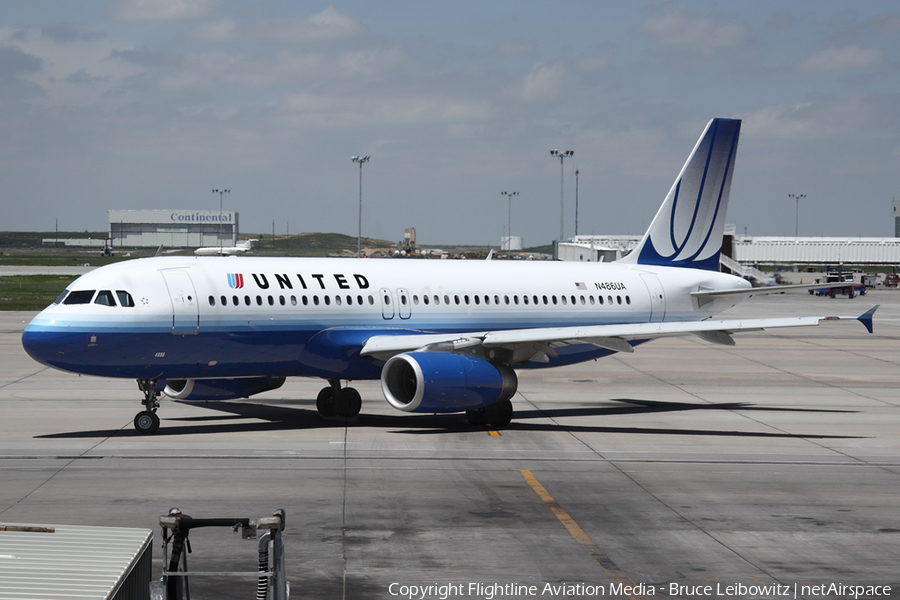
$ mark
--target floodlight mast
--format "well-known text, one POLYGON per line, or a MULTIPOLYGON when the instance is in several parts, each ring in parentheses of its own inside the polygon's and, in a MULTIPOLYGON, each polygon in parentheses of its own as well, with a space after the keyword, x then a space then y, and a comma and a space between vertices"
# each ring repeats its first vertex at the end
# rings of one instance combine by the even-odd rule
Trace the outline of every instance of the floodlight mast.
POLYGON ((511 203, 512 197, 520 193, 516 191, 510 192, 502 191, 501 195, 507 196, 509 205, 508 210, 508 217, 507 240, 507 259, 511 258, 510 257, 511 245, 511 203))
POLYGON ((361 230, 362 208, 362 166, 370 160, 370 156, 366 156, 353 156, 352 161, 359 164, 359 203, 358 226, 358 243, 357 258, 361 257, 361 230))
MULTIPOLYGON (((223 211, 223 197, 224 193, 230 193, 230 189, 213 189, 212 192, 220 194, 220 206, 219 217, 218 236, 220 255, 222 254, 222 243, 221 230, 223 211)), ((233 239, 234 243, 236 244, 237 239, 233 239)), ((202 234, 201 236, 201 246, 202 244, 202 234)), ((234 229, 233 232, 234 235, 234 229)))
POLYGON ((560 160, 561 177, 560 188, 560 205, 561 209, 560 220, 560 227, 559 242, 563 241, 564 237, 564 159, 574 156, 574 150, 567 150, 561 151, 553 148, 550 152, 551 156, 560 160))
POLYGON ((799 237, 799 200, 806 197, 806 194, 788 194, 789 198, 792 198, 796 200, 796 205, 795 228, 795 237, 799 237))

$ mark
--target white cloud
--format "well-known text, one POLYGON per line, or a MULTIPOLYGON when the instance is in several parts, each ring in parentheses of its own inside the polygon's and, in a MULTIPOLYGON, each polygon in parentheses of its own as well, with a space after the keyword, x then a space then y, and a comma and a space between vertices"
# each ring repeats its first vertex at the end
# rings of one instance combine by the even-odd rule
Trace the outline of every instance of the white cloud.
POLYGON ((529 73, 525 75, 521 83, 522 97, 525 101, 534 102, 552 101, 559 97, 564 90, 568 72, 564 66, 557 64, 549 64, 542 62, 533 66, 529 73))
POLYGON ((692 13, 684 6, 665 7, 663 12, 647 17, 637 29, 646 34, 655 42, 665 46, 698 48, 707 52, 728 47, 736 47, 744 44, 748 38, 747 28, 742 25, 728 22, 719 16, 696 14, 692 13))
POLYGON ((23 79, 41 88, 43 95, 37 102, 54 106, 83 106, 102 103, 110 94, 114 93, 126 78, 142 72, 143 68, 124 59, 123 52, 134 48, 120 46, 103 36, 69 36, 47 35, 37 30, 22 30, 0 29, 0 47, 7 46, 14 47, 25 57, 33 57, 39 67, 21 75, 23 79))
POLYGON ((861 47, 858 43, 840 48, 828 48, 807 57, 797 63, 795 67, 800 72, 814 72, 848 70, 863 70, 880 65, 883 61, 883 55, 881 49, 861 47))
POLYGON ((157 22, 186 20, 205 16, 213 6, 213 0, 121 0, 110 7, 110 15, 114 18, 122 21, 139 22, 157 22))
POLYGON ((307 18, 291 17, 265 20, 247 24, 239 24, 231 19, 222 19, 201 24, 193 32, 193 38, 216 42, 222 42, 247 39, 277 44, 296 44, 330 42, 350 39, 361 34, 364 30, 363 25, 355 19, 330 7, 307 18))

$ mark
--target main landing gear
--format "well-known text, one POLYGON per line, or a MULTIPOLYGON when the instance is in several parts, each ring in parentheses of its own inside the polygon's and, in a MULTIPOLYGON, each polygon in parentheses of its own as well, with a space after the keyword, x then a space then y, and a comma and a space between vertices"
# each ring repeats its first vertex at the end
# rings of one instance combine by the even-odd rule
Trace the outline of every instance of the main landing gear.
POLYGON ((317 396, 317 410, 322 417, 328 417, 351 418, 355 417, 359 414, 361 407, 361 397, 358 391, 354 388, 349 387, 341 388, 339 379, 329 379, 330 386, 322 389, 317 396))
POLYGON ((158 400, 160 392, 155 390, 156 384, 156 379, 137 379, 139 389, 144 393, 144 398, 141 403, 145 406, 145 410, 137 414, 134 419, 134 426, 137 432, 144 435, 154 434, 160 426, 160 420, 156 413, 160 405, 158 400))
POLYGON ((511 421, 513 414, 513 408, 510 400, 501 400, 493 404, 483 408, 466 411, 466 415, 468 422, 472 425, 482 425, 496 428, 508 426, 511 421))

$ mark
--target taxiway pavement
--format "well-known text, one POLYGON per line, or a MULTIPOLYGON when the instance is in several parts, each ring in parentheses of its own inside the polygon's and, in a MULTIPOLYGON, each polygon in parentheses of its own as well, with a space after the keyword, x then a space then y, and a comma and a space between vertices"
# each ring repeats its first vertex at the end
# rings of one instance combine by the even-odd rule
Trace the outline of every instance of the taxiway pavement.
MULTIPOLYGON (((630 354, 555 370, 521 372, 513 423, 499 432, 468 426, 464 416, 401 415, 382 399, 378 382, 355 382, 363 397, 362 414, 354 421, 321 420, 314 408, 320 381, 291 379, 283 388, 242 401, 198 403, 163 401, 160 432, 147 438, 134 433, 131 420, 141 408, 136 382, 83 377, 52 371, 32 361, 21 348, 20 334, 33 313, 0 313, 0 522, 142 527, 154 529, 154 576, 162 571, 158 517, 174 506, 195 517, 262 517, 281 507, 287 511, 286 560, 292 595, 304 598, 400 598, 401 586, 464 585, 450 597, 489 598, 492 588, 468 584, 516 586, 511 597, 564 598, 614 596, 619 582, 645 595, 700 598, 705 586, 752 585, 842 585, 892 586, 892 596, 900 595, 900 435, 900 291, 880 290, 852 300, 799 295, 751 298, 722 317, 860 313, 879 302, 872 336, 856 321, 737 336, 737 347, 716 346, 694 338, 658 340, 630 354)), ((255 570, 256 544, 222 529, 193 531, 189 567, 204 571, 255 570)), ((190 582, 194 598, 249 598, 256 588, 253 579, 196 578, 190 582)), ((749 593, 732 597, 780 597, 749 593)), ((423 597, 440 598, 439 587, 423 597)))

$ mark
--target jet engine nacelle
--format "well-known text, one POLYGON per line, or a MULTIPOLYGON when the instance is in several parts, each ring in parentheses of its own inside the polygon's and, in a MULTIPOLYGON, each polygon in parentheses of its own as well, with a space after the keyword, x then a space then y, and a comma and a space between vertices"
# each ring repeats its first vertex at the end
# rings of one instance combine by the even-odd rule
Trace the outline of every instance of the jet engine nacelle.
POLYGON ((279 388, 285 383, 285 377, 257 377, 253 378, 217 379, 169 379, 163 393, 172 398, 182 400, 222 400, 247 397, 263 392, 279 388))
POLYGON ((517 376, 511 368, 505 365, 492 363, 484 359, 468 355, 443 352, 415 352, 396 355, 389 359, 383 367, 381 379, 383 395, 394 408, 408 412, 451 413, 482 408, 512 397, 517 389, 517 376))

